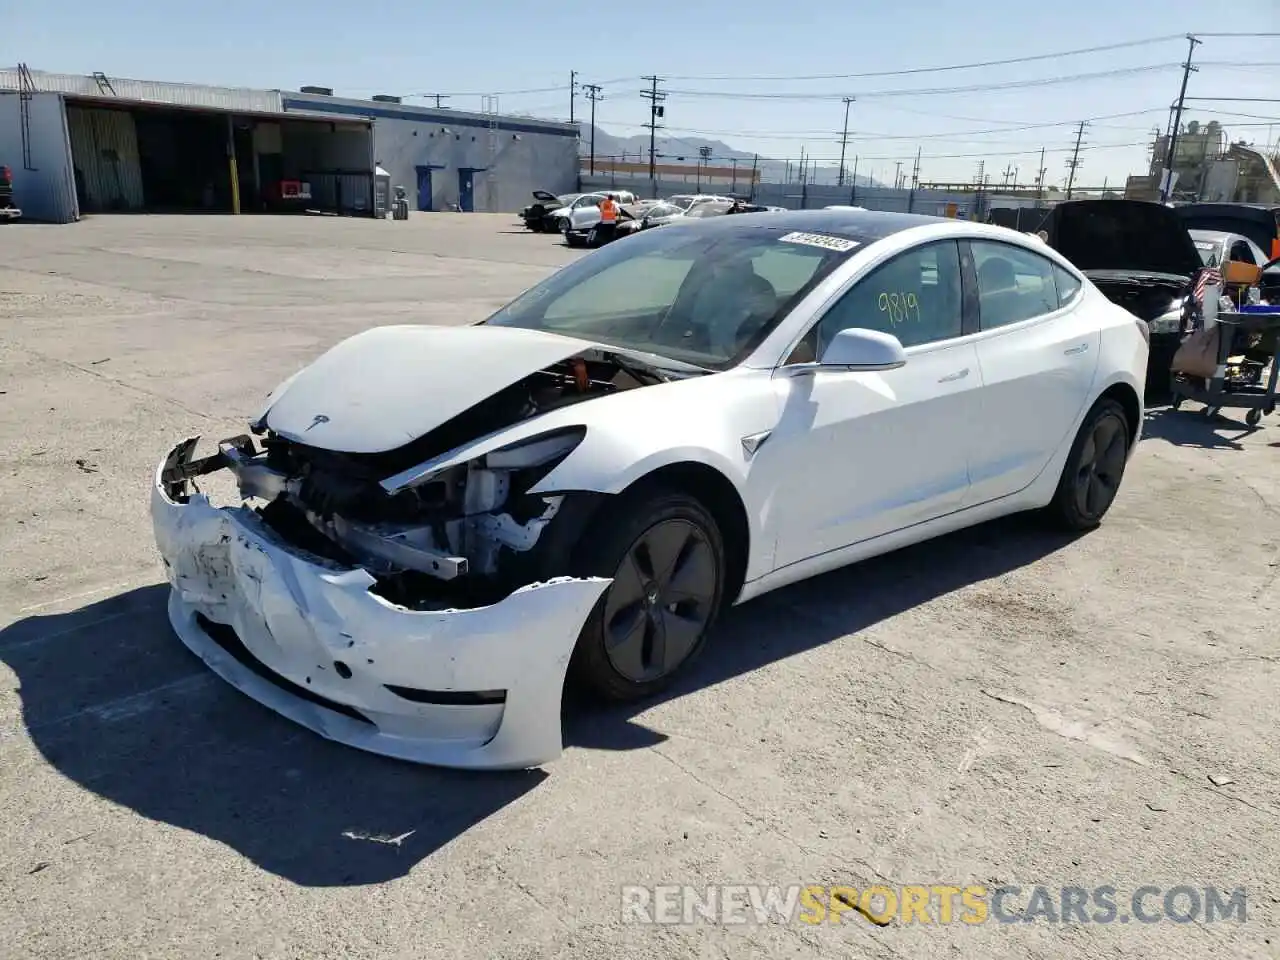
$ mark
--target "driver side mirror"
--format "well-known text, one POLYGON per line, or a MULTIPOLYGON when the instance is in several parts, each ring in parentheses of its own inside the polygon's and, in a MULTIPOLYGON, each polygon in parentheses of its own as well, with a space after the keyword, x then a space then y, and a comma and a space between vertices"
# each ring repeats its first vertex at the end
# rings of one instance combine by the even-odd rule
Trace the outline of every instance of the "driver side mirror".
POLYGON ((816 363, 792 364, 788 369, 797 375, 822 370, 836 370, 854 372, 872 372, 893 370, 903 367, 907 362, 904 347, 898 338, 890 334, 863 328, 846 328, 836 333, 816 363))

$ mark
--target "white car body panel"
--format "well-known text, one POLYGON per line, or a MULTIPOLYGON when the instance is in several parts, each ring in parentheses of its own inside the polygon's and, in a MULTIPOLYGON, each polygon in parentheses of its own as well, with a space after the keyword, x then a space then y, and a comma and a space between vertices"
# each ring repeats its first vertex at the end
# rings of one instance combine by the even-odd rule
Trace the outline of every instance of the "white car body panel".
POLYGON ((911 351, 905 368, 877 373, 826 371, 784 381, 790 385, 782 422, 769 441, 792 463, 821 464, 821 469, 789 472, 779 497, 780 529, 776 562, 784 566, 946 514, 962 506, 968 490, 968 438, 977 410, 978 362, 972 343, 946 343, 911 351))
MULTIPOLYGON (((737 492, 749 533, 744 578, 736 602, 837 567, 992 518, 1050 503, 1080 422, 1103 391, 1123 383, 1142 401, 1148 349, 1139 324, 1038 238, 968 221, 937 220, 902 229, 855 253, 804 297, 738 366, 724 372, 638 387, 555 409, 504 427, 382 481, 389 493, 551 429, 586 428, 580 443, 529 490, 532 495, 618 494, 663 467, 694 465, 715 472, 737 492), (1025 247, 1081 277, 1082 291, 1066 308, 1033 320, 910 348, 905 367, 877 372, 793 369, 786 364, 795 346, 831 303, 888 258, 921 243, 950 238, 986 238, 1025 247)), ((560 749, 559 708, 565 665, 586 617, 612 581, 563 578, 528 586, 487 608, 418 612, 394 606, 368 590, 376 582, 364 569, 339 569, 284 544, 246 508, 215 509, 201 496, 176 504, 164 491, 158 470, 151 508, 156 535, 174 589, 169 611, 176 631, 212 668, 246 693, 326 736, 375 752, 453 766, 527 766, 549 761, 560 749), (284 693, 232 659, 195 623, 196 613, 233 626, 253 655, 288 680, 374 717, 373 727, 284 693), (406 702, 385 691, 388 683, 437 691, 505 690, 504 705, 440 706, 406 702), (358 672, 345 681, 330 668, 346 648, 369 652, 358 672)), ((274 391, 265 417, 273 430, 304 443, 353 452, 378 452, 402 446, 503 387, 550 364, 605 345, 553 334, 485 325, 464 328, 394 327, 355 336, 274 391)))
POLYGON ((372 328, 337 344, 280 388, 266 416, 267 425, 282 436, 312 446, 355 453, 373 453, 400 447, 531 372, 569 357, 590 346, 582 341, 537 331, 495 327, 402 325, 372 328))
POLYGON ((985 428, 972 436, 971 489, 966 505, 1009 495, 1026 487, 1040 472, 1058 448, 1075 433, 1074 425, 1090 396, 1098 366, 1101 331, 1096 318, 1108 305, 1087 301, 1102 295, 1085 286, 1074 304, 1055 313, 975 335, 974 340, 983 385, 976 415, 985 428))

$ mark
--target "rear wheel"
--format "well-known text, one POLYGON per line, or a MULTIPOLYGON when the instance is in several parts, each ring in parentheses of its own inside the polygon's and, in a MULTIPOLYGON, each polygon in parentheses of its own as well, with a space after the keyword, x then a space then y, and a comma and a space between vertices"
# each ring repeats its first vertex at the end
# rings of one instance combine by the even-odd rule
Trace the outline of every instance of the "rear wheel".
POLYGON ((570 679, 577 687, 600 698, 617 701, 639 699, 661 690, 701 651, 722 599, 725 567, 723 540, 714 519, 695 498, 671 490, 650 490, 624 495, 592 530, 589 543, 577 565, 583 575, 610 576, 613 581, 585 623, 570 663, 570 679))
POLYGON ((1096 528, 1109 509, 1118 491, 1127 463, 1131 434, 1123 409, 1118 402, 1105 397, 1097 402, 1086 417, 1072 446, 1049 512, 1055 521, 1070 530, 1083 531, 1096 528))

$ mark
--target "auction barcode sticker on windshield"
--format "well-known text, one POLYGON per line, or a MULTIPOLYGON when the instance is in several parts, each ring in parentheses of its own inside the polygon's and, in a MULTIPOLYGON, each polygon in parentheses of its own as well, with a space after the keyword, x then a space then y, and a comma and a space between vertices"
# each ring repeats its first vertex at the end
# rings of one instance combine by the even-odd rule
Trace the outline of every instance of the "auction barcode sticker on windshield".
POLYGON ((780 242, 786 242, 795 243, 818 247, 839 252, 847 252, 857 247, 859 243, 850 239, 820 234, 800 232, 793 232, 780 237, 780 242))

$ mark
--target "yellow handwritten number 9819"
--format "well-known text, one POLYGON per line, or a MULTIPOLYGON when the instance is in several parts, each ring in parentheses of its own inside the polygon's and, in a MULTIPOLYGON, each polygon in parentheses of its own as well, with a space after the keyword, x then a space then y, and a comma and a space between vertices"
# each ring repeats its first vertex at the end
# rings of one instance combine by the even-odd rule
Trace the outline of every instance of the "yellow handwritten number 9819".
POLYGON ((891 325, 895 326, 913 319, 920 321, 920 311, 917 296, 912 292, 882 292, 878 298, 878 307, 881 312, 886 314, 891 325))

